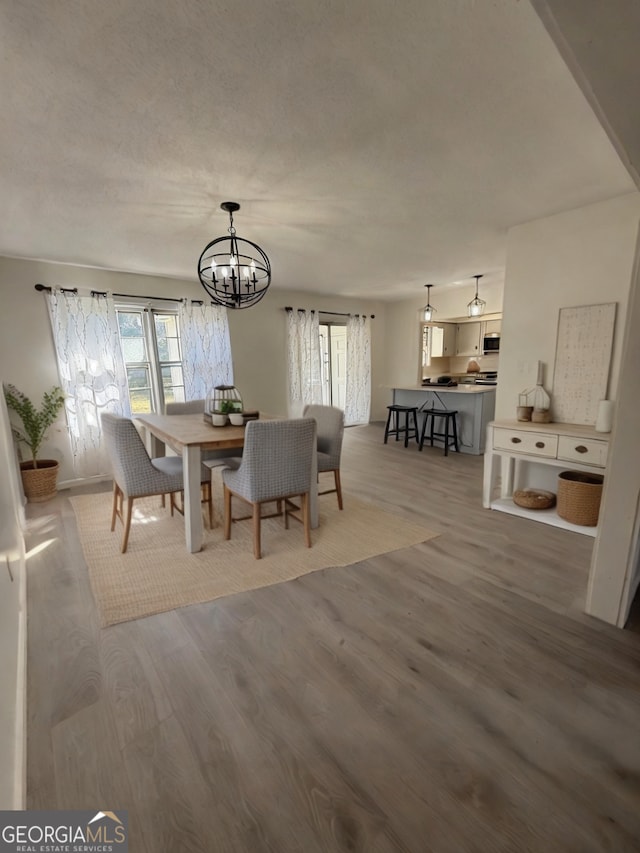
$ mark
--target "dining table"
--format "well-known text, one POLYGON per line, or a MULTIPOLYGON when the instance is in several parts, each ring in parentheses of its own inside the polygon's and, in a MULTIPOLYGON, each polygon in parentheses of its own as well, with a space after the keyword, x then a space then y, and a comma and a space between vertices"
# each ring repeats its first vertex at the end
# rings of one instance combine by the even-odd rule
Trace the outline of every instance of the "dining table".
MULTIPOLYGON (((201 507, 202 450, 241 449, 244 445, 246 426, 213 426, 202 413, 173 415, 151 414, 135 414, 135 419, 149 436, 149 450, 153 459, 165 455, 167 446, 182 455, 183 460, 185 532, 187 551, 193 554, 202 550, 204 531, 201 507)), ((314 448, 311 461, 311 488, 309 497, 311 528, 318 528, 317 452, 314 448)))

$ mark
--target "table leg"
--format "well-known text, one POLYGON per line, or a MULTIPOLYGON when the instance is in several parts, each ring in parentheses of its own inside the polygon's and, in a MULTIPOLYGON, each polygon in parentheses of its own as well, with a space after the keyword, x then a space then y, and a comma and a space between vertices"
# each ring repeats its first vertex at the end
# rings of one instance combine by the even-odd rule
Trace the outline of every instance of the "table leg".
MULTIPOLYGON (((317 449, 313 449, 312 455, 311 486, 309 497, 310 525, 313 530, 319 526, 318 499, 318 482, 317 459, 317 449)), ((314 437, 314 448, 317 442, 314 437)))
POLYGON ((199 552, 202 548, 203 538, 203 528, 201 498, 201 450, 199 446, 185 446, 183 453, 184 500, 184 519, 187 550, 191 553, 199 552))

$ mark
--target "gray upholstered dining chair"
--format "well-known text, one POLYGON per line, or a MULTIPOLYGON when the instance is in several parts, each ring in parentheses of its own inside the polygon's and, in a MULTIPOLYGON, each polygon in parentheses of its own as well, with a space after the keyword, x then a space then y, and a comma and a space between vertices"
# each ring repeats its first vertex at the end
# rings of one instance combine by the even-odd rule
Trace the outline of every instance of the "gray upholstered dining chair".
MULTIPOLYGON (((131 419, 105 413, 101 417, 101 421, 105 445, 111 463, 114 482, 111 529, 115 529, 116 517, 122 522, 124 530, 121 551, 126 553, 130 532, 133 502, 137 498, 149 496, 171 494, 171 510, 173 514, 173 495, 184 489, 182 458, 178 457, 168 457, 150 458, 142 440, 131 419), (124 504, 125 497, 127 502, 125 515, 124 504)), ((212 526, 212 499, 210 478, 208 468, 202 467, 202 482, 207 498, 210 526, 212 526)))
POLYGON ((284 514, 285 528, 291 516, 303 522, 306 547, 311 547, 309 494, 311 487, 312 456, 316 440, 316 423, 313 417, 287 420, 250 421, 247 425, 242 463, 237 470, 223 469, 225 533, 225 539, 231 539, 231 528, 232 518, 232 495, 237 496, 252 505, 254 557, 261 559, 261 509, 263 503, 278 502, 278 515, 284 514), (291 503, 292 498, 301 498, 302 520, 292 513, 299 508, 291 503))
POLYGON ((304 408, 303 417, 311 417, 315 419, 317 424, 317 442, 318 474, 326 472, 334 472, 334 488, 318 492, 319 495, 337 493, 338 509, 343 510, 343 504, 340 474, 341 453, 344 431, 344 412, 336 407, 310 404, 304 408))
POLYGON ((205 399, 198 399, 184 402, 169 402, 165 403, 165 415, 190 414, 196 414, 200 413, 204 414, 205 408, 205 399))

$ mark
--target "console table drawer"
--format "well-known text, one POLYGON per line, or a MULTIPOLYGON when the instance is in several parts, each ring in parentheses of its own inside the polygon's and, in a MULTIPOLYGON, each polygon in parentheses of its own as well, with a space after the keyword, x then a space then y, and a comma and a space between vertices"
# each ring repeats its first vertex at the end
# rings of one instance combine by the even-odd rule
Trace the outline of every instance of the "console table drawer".
POLYGON ((495 449, 546 457, 551 458, 556 458, 558 447, 558 436, 553 434, 495 428, 494 433, 494 440, 493 445, 495 449))
POLYGON ((557 458, 563 460, 571 461, 605 468, 608 448, 608 442, 564 436, 560 436, 558 442, 558 449, 557 458))

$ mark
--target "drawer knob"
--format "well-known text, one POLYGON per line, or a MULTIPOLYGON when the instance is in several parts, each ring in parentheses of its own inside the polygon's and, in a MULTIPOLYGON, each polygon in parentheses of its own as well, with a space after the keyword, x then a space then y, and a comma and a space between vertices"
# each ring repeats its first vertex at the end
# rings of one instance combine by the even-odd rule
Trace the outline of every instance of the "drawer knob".
POLYGON ((588 452, 588 448, 583 445, 579 445, 575 447, 576 452, 580 453, 584 453, 588 452))
POLYGON ((535 444, 536 448, 543 448, 545 447, 545 443, 541 441, 537 441, 535 444))
POLYGON ((517 437, 512 437, 511 440, 511 442, 517 444, 517 443, 521 443, 521 439, 517 437))

